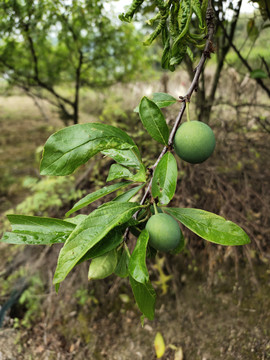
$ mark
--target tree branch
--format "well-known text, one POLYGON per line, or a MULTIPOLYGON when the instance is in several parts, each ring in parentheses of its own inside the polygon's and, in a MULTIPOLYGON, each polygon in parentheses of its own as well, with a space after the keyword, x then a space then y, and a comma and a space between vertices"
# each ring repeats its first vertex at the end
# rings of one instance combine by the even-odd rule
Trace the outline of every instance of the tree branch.
MULTIPOLYGON (((229 50, 235 33, 236 27, 238 20, 242 3, 242 0, 238 0, 237 6, 234 11, 235 11, 232 22, 231 21, 230 31, 227 38, 227 43, 224 41, 226 37, 225 28, 225 27, 222 22, 218 20, 218 25, 222 27, 223 29, 222 38, 222 43, 220 44, 221 48, 221 53, 219 58, 218 59, 218 63, 210 93, 209 99, 211 103, 214 99, 218 84, 220 77, 220 75, 224 65, 224 61, 227 54, 229 50)), ((218 15, 216 12, 216 18, 218 19, 218 15)))
MULTIPOLYGON (((140 204, 143 205, 149 196, 151 192, 151 188, 153 179, 154 171, 160 161, 167 151, 171 150, 173 144, 173 140, 178 127, 180 125, 186 106, 186 102, 189 101, 194 91, 196 91, 198 87, 198 82, 207 58, 210 58, 210 54, 214 52, 213 47, 213 39, 215 28, 215 17, 214 10, 212 6, 212 2, 213 1, 209 0, 208 5, 206 16, 206 21, 208 30, 208 34, 206 44, 198 65, 197 65, 193 79, 189 88, 185 96, 181 97, 182 101, 182 105, 179 112, 169 136, 168 145, 164 147, 158 158, 155 163, 150 169, 152 174, 147 188, 141 200, 140 204)), ((124 235, 124 239, 128 239, 129 229, 130 228, 126 228, 124 235)), ((134 214, 134 218, 136 219, 139 211, 134 214)))
POLYGON ((34 78, 38 85, 44 88, 58 99, 69 105, 73 107, 73 102, 68 99, 63 97, 54 90, 55 89, 40 79, 38 65, 38 57, 35 50, 34 42, 30 34, 29 29, 29 25, 28 23, 24 23, 22 22, 23 29, 25 30, 26 36, 29 43, 31 53, 34 64, 34 70, 35 74, 34 78))
MULTIPOLYGON (((229 35, 228 35, 226 30, 223 24, 221 23, 220 25, 222 28, 226 38, 230 41, 230 44, 233 49, 236 53, 239 58, 243 64, 248 70, 250 72, 254 71, 253 70, 247 61, 241 54, 234 44, 230 39, 229 35)), ((260 78, 256 78, 255 80, 260 86, 267 94, 270 98, 270 90, 264 83, 260 78)))

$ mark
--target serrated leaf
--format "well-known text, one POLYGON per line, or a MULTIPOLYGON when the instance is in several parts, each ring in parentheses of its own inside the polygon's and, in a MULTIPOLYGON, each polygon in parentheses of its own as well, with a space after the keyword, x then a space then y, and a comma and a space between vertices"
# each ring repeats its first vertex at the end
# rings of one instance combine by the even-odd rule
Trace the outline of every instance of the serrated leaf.
POLYGON ((142 207, 137 203, 121 203, 111 202, 95 210, 82 221, 70 235, 60 252, 54 278, 54 285, 64 280, 70 271, 87 252, 110 232, 114 228, 127 222, 137 210, 138 210, 142 207))
POLYGON ((160 108, 166 107, 171 105, 177 102, 177 99, 176 99, 172 96, 166 93, 161 93, 161 92, 159 93, 154 93, 153 95, 153 99, 152 99, 155 104, 160 108))
POLYGON ((158 106, 152 101, 146 97, 143 97, 140 103, 139 110, 139 114, 142 122, 144 126, 152 138, 158 142, 162 144, 167 145, 169 136, 169 129, 166 123, 164 116, 158 106))
POLYGON ((154 288, 153 288, 151 283, 149 282, 145 284, 138 282, 130 276, 129 275, 129 280, 131 285, 134 297, 138 306, 140 310, 143 314, 146 317, 150 320, 154 319, 155 310, 156 294, 154 288))
POLYGON ((78 124, 63 129, 51 135, 45 144, 40 169, 41 175, 67 175, 72 173, 78 167, 86 162, 98 152, 110 149, 130 150, 139 157, 139 151, 132 139, 123 131, 113 126, 97 123, 88 123, 86 124, 78 124))
POLYGON ((7 217, 10 222, 12 226, 12 232, 6 232, 1 240, 3 242, 13 244, 41 245, 48 245, 56 243, 61 243, 66 241, 71 232, 75 229, 76 225, 62 220, 51 218, 33 216, 17 215, 7 215, 7 217))
POLYGON ((120 202, 127 202, 131 200, 146 184, 144 182, 144 184, 137 186, 116 197, 113 201, 120 202))
POLYGON ((144 229, 140 234, 135 247, 130 257, 128 269, 131 276, 138 282, 145 284, 149 281, 149 276, 148 271, 146 265, 146 254, 147 246, 149 238, 149 233, 144 229))
POLYGON ((128 265, 130 256, 128 248, 125 245, 124 248, 120 251, 122 251, 116 268, 114 272, 116 275, 122 278, 123 278, 127 277, 129 273, 128 270, 128 265))
POLYGON ((106 186, 94 192, 87 195, 81 199, 66 213, 66 217, 77 211, 82 208, 87 206, 93 202, 113 192, 118 190, 131 184, 133 182, 122 182, 115 184, 107 186, 106 186))
POLYGON ((93 259, 89 267, 88 278, 89 280, 94 279, 103 279, 111 275, 114 271, 116 267, 117 263, 117 253, 115 249, 103 255, 93 259))
POLYGON ((243 229, 234 223, 226 220, 222 217, 212 213, 203 210, 191 208, 164 208, 164 211, 171 215, 181 222, 185 226, 205 240, 218 244, 227 246, 244 245, 250 243, 250 239, 243 229))
POLYGON ((173 197, 175 193, 177 181, 177 164, 175 159, 173 155, 168 151, 162 158, 155 169, 152 183, 152 187, 151 191, 153 197, 159 199, 159 203, 163 205, 167 205, 173 197))
POLYGON ((154 345, 157 358, 161 358, 164 355, 166 348, 164 340, 160 332, 157 332, 156 337, 155 335, 154 345))
POLYGON ((261 79, 268 78, 268 76, 266 72, 261 69, 255 69, 257 70, 252 70, 254 71, 250 72, 250 77, 254 79, 261 79))

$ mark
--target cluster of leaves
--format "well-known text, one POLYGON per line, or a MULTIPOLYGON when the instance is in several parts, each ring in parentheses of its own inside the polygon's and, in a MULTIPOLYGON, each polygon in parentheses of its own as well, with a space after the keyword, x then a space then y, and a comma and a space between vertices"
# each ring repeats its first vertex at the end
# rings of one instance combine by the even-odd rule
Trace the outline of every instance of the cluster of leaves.
MULTIPOLYGON (((206 22, 205 22, 208 0, 186 0, 176 1, 170 0, 166 1, 160 0, 155 0, 155 4, 158 10, 157 14, 151 19, 146 22, 150 25, 157 24, 153 32, 144 43, 144 45, 149 45, 160 35, 162 36, 163 48, 163 53, 161 61, 161 64, 164 69, 175 70, 175 66, 181 63, 186 53, 193 62, 193 53, 192 49, 194 46, 202 50, 205 45, 205 40, 207 32, 206 22), (196 26, 196 32, 192 33, 191 21, 194 14, 198 22, 198 26, 196 26)), ((129 9, 126 13, 119 16, 120 20, 130 22, 135 14, 139 11, 141 5, 143 4, 144 0, 133 0, 133 1, 129 9)))
POLYGON ((91 259, 88 276, 89 279, 103 279, 113 273, 121 277, 128 277, 138 306, 146 318, 154 319, 156 293, 150 281, 145 258, 154 253, 148 243, 149 234, 143 227, 151 214, 150 208, 153 202, 157 203, 163 211, 172 216, 192 231, 206 240, 223 245, 242 245, 249 242, 248 236, 239 226, 216 215, 200 209, 170 208, 166 207, 173 197, 176 189, 178 171, 176 161, 168 146, 169 130, 162 112, 160 108, 174 104, 177 100, 168 94, 156 93, 152 100, 143 96, 139 106, 139 114, 144 127, 153 139, 165 146, 167 150, 156 167, 152 178, 142 161, 140 151, 130 136, 116 127, 99 123, 89 123, 76 125, 65 128, 52 135, 45 144, 41 166, 41 175, 68 175, 99 152, 115 160, 110 169, 107 181, 121 180, 87 195, 80 200, 67 212, 65 220, 19 215, 7 215, 12 227, 12 232, 6 232, 1 240, 6 243, 21 244, 50 245, 56 243, 64 243, 60 252, 53 282, 58 290, 60 284, 77 264, 91 259), (70 215, 93 202, 120 189, 125 189, 124 193, 115 197, 112 201, 105 202, 88 215, 79 215, 69 218, 70 215), (151 198, 141 203, 133 201, 133 197, 152 180, 151 198), (137 230, 139 234, 135 248, 131 255, 128 246, 127 228, 137 230))

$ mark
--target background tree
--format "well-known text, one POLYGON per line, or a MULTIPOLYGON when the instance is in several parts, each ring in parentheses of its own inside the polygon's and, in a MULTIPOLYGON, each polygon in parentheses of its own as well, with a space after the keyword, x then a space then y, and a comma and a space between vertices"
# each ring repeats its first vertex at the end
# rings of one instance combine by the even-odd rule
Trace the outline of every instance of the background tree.
POLYGON ((96 88, 108 86, 120 81, 127 81, 138 77, 147 63, 147 59, 144 55, 137 31, 133 27, 115 23, 104 11, 104 1, 97 0, 91 1, 73 1, 69 3, 62 0, 42 0, 37 2, 31 1, 15 0, 3 3, 0 12, 1 21, 0 30, 1 41, 0 48, 0 71, 9 84, 18 86, 30 94, 47 100, 58 108, 63 121, 67 125, 69 120, 76 124, 79 118, 79 95, 81 86, 96 88), (69 91, 63 91, 63 85, 67 87, 69 91))
MULTIPOLYGON (((238 64, 255 79, 257 83, 269 97, 270 95, 270 89, 265 79, 269 78, 269 72, 270 58, 265 59, 263 56, 257 56, 256 60, 252 63, 248 58, 250 51, 244 53, 243 48, 246 45, 252 48, 257 40, 269 31, 269 6, 265 0, 252 2, 259 4, 259 11, 255 12, 249 16, 240 16, 240 12, 242 7, 242 0, 237 1, 236 3, 230 2, 229 4, 223 0, 216 0, 213 2, 216 18, 216 32, 214 41, 215 45, 215 59, 214 72, 210 86, 208 81, 206 81, 206 76, 203 70, 198 88, 198 93, 196 99, 196 111, 199 120, 208 122, 214 102, 216 97, 221 74, 227 62, 227 56, 231 51, 235 52, 238 64)), ((186 55, 185 61, 191 80, 193 77, 193 61, 186 55)))

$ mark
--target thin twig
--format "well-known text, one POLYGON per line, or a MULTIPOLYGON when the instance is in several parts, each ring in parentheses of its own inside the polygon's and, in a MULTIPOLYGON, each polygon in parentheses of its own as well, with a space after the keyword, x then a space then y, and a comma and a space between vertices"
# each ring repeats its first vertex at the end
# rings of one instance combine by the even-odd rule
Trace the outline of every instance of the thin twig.
MULTIPOLYGON (((155 163, 151 168, 151 176, 150 181, 146 190, 141 200, 140 205, 144 204, 148 196, 150 195, 153 178, 154 171, 157 166, 162 158, 172 147, 174 137, 177 130, 180 124, 185 111, 186 105, 186 101, 190 101, 190 99, 194 91, 196 91, 198 87, 198 82, 207 58, 210 58, 210 54, 214 52, 213 47, 213 39, 215 28, 215 17, 214 10, 212 6, 212 2, 211 0, 208 2, 208 6, 206 16, 206 21, 208 30, 208 34, 206 44, 203 53, 197 66, 194 72, 194 76, 190 86, 185 96, 181 97, 182 103, 181 107, 169 136, 168 145, 164 147, 158 158, 155 163)), ((128 237, 129 233, 129 228, 126 228, 124 235, 125 241, 128 237)), ((139 212, 138 210, 134 215, 135 220, 139 212)))
POLYGON ((206 18, 207 22, 208 30, 208 36, 206 44, 202 55, 198 65, 197 65, 193 79, 191 84, 186 94, 182 99, 182 105, 179 112, 173 127, 170 133, 167 147, 166 145, 163 149, 154 165, 151 167, 152 171, 151 179, 147 188, 140 203, 142 205, 143 205, 151 191, 152 182, 154 170, 157 166, 160 161, 165 154, 172 146, 174 137, 177 130, 181 122, 186 106, 186 101, 189 101, 195 89, 197 89, 198 85, 199 78, 202 72, 206 59, 210 57, 210 55, 213 51, 213 45, 212 41, 213 39, 215 26, 214 23, 214 13, 211 2, 209 0, 206 18))

